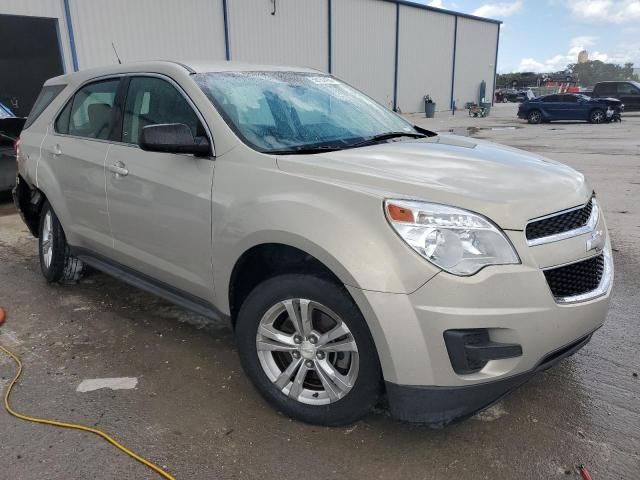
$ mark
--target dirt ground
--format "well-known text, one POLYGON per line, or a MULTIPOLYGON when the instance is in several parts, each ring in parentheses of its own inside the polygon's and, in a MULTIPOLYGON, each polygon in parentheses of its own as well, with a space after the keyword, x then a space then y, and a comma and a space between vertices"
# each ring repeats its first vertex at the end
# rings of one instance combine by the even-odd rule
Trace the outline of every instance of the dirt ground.
MULTIPOLYGON (((472 119, 463 114, 426 119, 416 114, 408 118, 428 128, 485 138, 542 154, 569 164, 585 174, 599 195, 613 238, 616 277, 611 309, 606 324, 581 352, 532 380, 492 408, 468 420, 437 430, 395 422, 381 409, 349 428, 320 428, 292 421, 266 404, 243 375, 228 326, 209 321, 96 272, 77 285, 47 285, 39 273, 36 244, 14 211, 7 196, 0 198, 0 303, 8 312, 8 322, 0 328, 0 343, 22 356, 26 372, 12 397, 13 407, 25 413, 95 426, 107 431, 136 452, 167 468, 178 479, 530 479, 579 478, 575 465, 585 464, 595 479, 640 479, 640 264, 640 114, 627 114, 621 124, 596 125, 567 123, 528 126, 515 118, 515 104, 498 105, 487 119, 472 119), (76 392, 82 379, 129 376, 138 380, 134 389, 76 392)), ((159 477, 99 439, 88 434, 22 422, 0 410, 0 478, 21 480, 96 479, 154 479, 159 477)), ((0 387, 4 388, 14 372, 14 364, 0 353, 0 387)))

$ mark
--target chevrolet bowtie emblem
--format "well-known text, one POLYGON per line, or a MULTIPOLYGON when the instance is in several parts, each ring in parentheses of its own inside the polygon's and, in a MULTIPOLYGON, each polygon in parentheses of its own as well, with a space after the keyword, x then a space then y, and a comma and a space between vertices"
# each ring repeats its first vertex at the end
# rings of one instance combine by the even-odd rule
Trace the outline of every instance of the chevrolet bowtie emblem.
POLYGON ((586 242, 586 251, 589 252, 593 251, 599 252, 603 250, 605 245, 605 238, 603 230, 597 230, 592 233, 590 238, 586 242))

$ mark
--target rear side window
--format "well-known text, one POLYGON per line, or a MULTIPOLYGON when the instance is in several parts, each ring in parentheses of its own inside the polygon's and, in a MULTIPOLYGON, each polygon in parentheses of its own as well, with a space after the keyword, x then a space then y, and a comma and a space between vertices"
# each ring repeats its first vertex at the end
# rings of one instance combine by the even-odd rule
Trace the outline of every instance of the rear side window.
POLYGON ((51 85, 49 86, 44 86, 37 98, 29 114, 24 126, 24 129, 28 128, 50 104, 67 85, 51 85))
POLYGON ((82 137, 100 139, 109 139, 114 125, 114 111, 113 106, 120 79, 112 79, 92 83, 81 88, 67 104, 55 121, 55 132, 82 137))
POLYGON ((205 136, 205 131, 196 113, 184 97, 175 87, 165 80, 155 77, 133 77, 130 81, 124 109, 122 142, 138 144, 141 132, 143 127, 156 124, 177 123, 186 124, 191 130, 194 137, 205 136))
POLYGON ((617 91, 616 86, 618 85, 615 83, 602 83, 604 84, 597 85, 595 89, 598 95, 615 95, 617 91))

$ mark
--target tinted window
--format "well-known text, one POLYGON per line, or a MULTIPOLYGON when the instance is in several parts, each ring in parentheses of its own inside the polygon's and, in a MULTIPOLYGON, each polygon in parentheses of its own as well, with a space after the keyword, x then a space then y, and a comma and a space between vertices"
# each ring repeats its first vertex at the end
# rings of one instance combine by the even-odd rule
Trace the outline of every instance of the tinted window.
POLYGON ((175 87, 165 80, 155 77, 133 77, 130 82, 125 105, 123 123, 122 142, 138 144, 141 132, 143 127, 156 124, 177 123, 187 124, 195 137, 206 135, 203 127, 197 115, 184 97, 175 87))
MULTIPOLYGON (((83 137, 102 139, 108 139, 113 126, 113 106, 117 89, 119 84, 119 78, 92 83, 85 86, 76 93, 71 103, 70 118, 68 124, 68 134, 83 137)), ((63 121, 62 116, 67 112, 63 111, 57 120, 63 121)))
POLYGON ((548 95, 550 96, 543 97, 542 100, 544 102, 558 102, 560 101, 560 97, 557 95, 548 95))
POLYGON ((621 83, 617 85, 617 93, 621 95, 636 94, 640 93, 640 92, 636 87, 629 83, 621 83))
POLYGON ((578 102, 578 98, 576 96, 572 95, 562 95, 561 101, 563 102, 572 103, 576 103, 578 102))
POLYGON ((606 94, 604 95, 616 94, 616 83, 603 83, 596 86, 596 90, 598 95, 601 95, 606 94))
POLYGON ((29 127, 66 86, 67 85, 52 85, 50 86, 44 86, 37 98, 29 114, 24 126, 25 129, 29 127))

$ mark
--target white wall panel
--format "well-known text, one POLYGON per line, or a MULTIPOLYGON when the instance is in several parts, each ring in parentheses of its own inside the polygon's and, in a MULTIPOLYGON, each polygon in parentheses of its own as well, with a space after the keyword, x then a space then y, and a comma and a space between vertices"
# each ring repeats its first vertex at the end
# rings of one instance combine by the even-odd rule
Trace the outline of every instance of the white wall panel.
POLYGON ((424 111, 423 96, 428 93, 435 102, 437 110, 450 110, 455 16, 404 6, 400 6, 400 27, 398 65, 398 107, 405 113, 424 111))
POLYGON ((272 16, 273 4, 271 0, 229 0, 228 5, 228 12, 231 60, 256 63, 312 67, 323 71, 328 70, 328 5, 326 0, 277 0, 275 14, 272 16))
POLYGON ((64 6, 63 0, 0 0, 0 14, 31 16, 49 18, 57 18, 61 47, 64 59, 64 67, 66 72, 73 72, 72 59, 70 45, 65 17, 64 6))
POLYGON ((114 43, 123 62, 160 59, 207 60, 224 60, 225 54, 222 0, 71 0, 70 4, 79 68, 84 68, 117 63, 111 43, 114 43))
POLYGON ((457 108, 463 108, 465 103, 472 101, 477 102, 482 79, 486 82, 486 101, 491 102, 494 81, 495 58, 498 29, 497 24, 460 17, 458 21, 456 59, 456 66, 454 92, 457 108))
POLYGON ((396 4, 377 0, 334 0, 332 11, 333 45, 332 43, 333 73, 344 80, 360 89, 379 102, 389 107, 393 107, 393 95, 395 54, 396 4))

